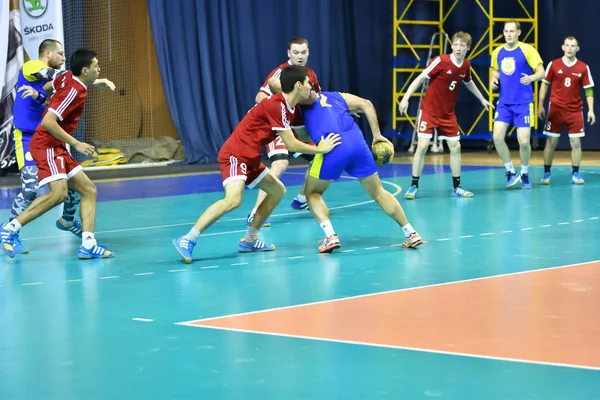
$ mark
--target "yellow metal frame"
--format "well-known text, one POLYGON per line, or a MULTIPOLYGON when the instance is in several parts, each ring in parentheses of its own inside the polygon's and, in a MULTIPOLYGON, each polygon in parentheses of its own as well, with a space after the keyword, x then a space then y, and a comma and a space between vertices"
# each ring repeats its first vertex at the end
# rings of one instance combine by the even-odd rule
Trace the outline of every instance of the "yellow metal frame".
MULTIPOLYGON (((424 70, 420 66, 421 59, 415 49, 429 49, 429 44, 412 44, 402 29, 403 25, 422 25, 437 26, 440 33, 444 31, 444 24, 460 0, 454 0, 446 12, 444 10, 444 0, 430 0, 431 3, 438 2, 439 10, 438 9, 439 20, 434 21, 418 20, 407 20, 403 18, 415 0, 410 0, 402 14, 398 16, 399 8, 398 4, 400 0, 394 0, 394 33, 393 54, 396 58, 399 49, 409 49, 415 57, 415 68, 393 68, 392 125, 394 132, 397 128, 397 123, 401 121, 409 121, 414 128, 415 117, 410 117, 398 114, 398 105, 407 88, 412 81, 414 76, 424 70), (398 73, 406 73, 410 74, 399 91, 397 91, 398 73), (405 44, 399 44, 400 37, 404 40, 405 44)), ((520 37, 520 41, 529 43, 538 49, 538 0, 533 0, 533 11, 527 9, 521 0, 516 0, 527 17, 523 18, 496 17, 494 13, 494 0, 474 0, 489 22, 489 26, 469 52, 468 59, 473 59, 487 51, 491 58, 494 49, 502 45, 503 35, 494 36, 494 24, 509 21, 518 21, 522 23, 530 23, 531 27, 525 34, 520 37), (533 35, 533 41, 529 41, 533 35)), ((487 96, 489 101, 493 103, 499 94, 491 90, 491 69, 490 67, 486 83, 476 72, 472 70, 474 80, 487 96)), ((477 125, 487 112, 483 109, 479 114, 473 124, 466 131, 459 127, 462 135, 468 135, 472 133, 477 125)), ((534 112, 537 116, 538 88, 537 81, 534 85, 534 112)), ((494 110, 489 110, 488 115, 488 127, 490 134, 493 128, 494 110)), ((439 51, 443 48, 442 37, 440 34, 440 44, 433 47, 439 51)), ((537 128, 537 118, 535 118, 534 128, 537 128)), ((416 93, 412 95, 419 97, 421 93, 416 93)), ((514 127, 508 134, 514 133, 514 127)))

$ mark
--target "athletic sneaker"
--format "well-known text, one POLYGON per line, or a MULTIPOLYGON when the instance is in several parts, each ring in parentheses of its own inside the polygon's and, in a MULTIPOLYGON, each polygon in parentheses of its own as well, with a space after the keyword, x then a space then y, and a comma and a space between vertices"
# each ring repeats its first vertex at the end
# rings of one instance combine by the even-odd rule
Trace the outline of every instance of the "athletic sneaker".
MULTIPOLYGON (((254 215, 256 214, 250 213, 249 213, 247 217, 246 224, 248 226, 250 226, 254 218, 254 215)), ((263 227, 270 227, 271 225, 271 223, 267 220, 265 220, 262 226, 263 227)))
POLYGON ((272 251, 276 249, 275 245, 266 243, 258 238, 253 241, 249 241, 244 238, 241 238, 238 247, 238 252, 246 253, 249 252, 257 252, 272 251))
POLYGON ((341 248, 341 246, 338 235, 334 233, 331 237, 321 240, 321 244, 318 249, 320 253, 331 253, 336 249, 341 248))
POLYGON ((551 180, 551 176, 550 172, 545 172, 543 176, 540 181, 540 184, 545 185, 549 185, 551 180))
POLYGON ((413 185, 411 186, 410 186, 404 196, 407 199, 415 199, 417 194, 418 188, 417 186, 413 185))
POLYGON ((521 176, 522 175, 507 171, 506 173, 507 181, 506 186, 505 186, 507 189, 512 187, 521 181, 521 176))
POLYGON ((585 182, 583 178, 581 176, 579 172, 576 172, 572 175, 570 183, 578 185, 583 185, 585 182))
POLYGON ((409 248, 415 248, 422 244, 423 242, 422 238, 420 236, 417 232, 412 233, 408 238, 406 238, 402 245, 402 247, 409 248))
POLYGON ((15 254, 13 246, 13 242, 15 233, 7 228, 3 225, 0 228, 0 242, 2 250, 11 258, 14 258, 15 254))
POLYGON ((22 244, 18 233, 13 233, 13 241, 12 243, 14 254, 27 254, 29 253, 29 249, 27 248, 22 244))
POLYGON ((193 249, 197 242, 190 240, 184 236, 172 240, 172 242, 178 252, 183 259, 185 263, 190 264, 192 261, 192 255, 193 249))
POLYGON ((463 187, 459 186, 458 187, 453 190, 452 189, 451 196, 454 197, 469 198, 474 197, 474 194, 471 192, 462 188, 463 187))
POLYGON ((299 201, 296 196, 290 205, 292 209, 299 210, 309 209, 308 208, 308 203, 307 201, 303 202, 299 201))
POLYGON ((59 230, 64 231, 70 232, 80 238, 82 237, 82 226, 81 221, 75 219, 72 224, 68 224, 64 222, 61 216, 56 222, 56 226, 59 230))
POLYGON ((522 189, 532 189, 532 184, 529 179, 528 174, 521 174, 522 189))
POLYGON ((113 258, 115 254, 111 251, 107 250, 106 248, 96 244, 91 248, 86 248, 82 245, 79 249, 77 256, 81 259, 92 259, 109 258, 113 258))

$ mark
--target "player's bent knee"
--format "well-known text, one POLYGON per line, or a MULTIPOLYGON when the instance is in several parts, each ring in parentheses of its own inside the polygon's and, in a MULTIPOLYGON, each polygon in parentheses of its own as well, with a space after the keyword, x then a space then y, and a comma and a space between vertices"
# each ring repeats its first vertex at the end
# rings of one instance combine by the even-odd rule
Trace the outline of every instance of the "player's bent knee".
POLYGON ((580 150, 581 148, 581 143, 580 138, 570 138, 570 145, 573 150, 580 150))
POLYGON ((282 173, 286 170, 289 165, 289 163, 288 159, 281 159, 273 161, 272 161, 270 169, 271 172, 278 172, 282 173))

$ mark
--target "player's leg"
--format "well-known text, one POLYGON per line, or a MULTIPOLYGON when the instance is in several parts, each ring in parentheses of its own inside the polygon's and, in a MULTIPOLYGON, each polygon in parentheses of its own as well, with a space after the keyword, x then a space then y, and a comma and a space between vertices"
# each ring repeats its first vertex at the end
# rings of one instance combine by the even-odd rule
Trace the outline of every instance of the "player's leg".
POLYGON ((405 194, 405 199, 415 199, 416 197, 419 185, 419 180, 424 167, 424 159, 428 149, 434 130, 436 127, 436 119, 425 113, 419 110, 419 118, 417 119, 418 129, 417 135, 418 135, 417 147, 414 153, 412 165, 412 178, 411 185, 405 194))
POLYGON ((461 146, 459 136, 458 135, 451 137, 441 137, 445 138, 450 151, 450 164, 452 176, 453 189, 450 195, 454 197, 469 198, 474 197, 474 194, 470 191, 464 189, 461 185, 461 170, 462 166, 461 153, 461 146))
POLYGON ((573 112, 567 113, 565 110, 565 119, 569 136, 571 148, 572 172, 571 183, 576 184, 584 184, 585 182, 580 174, 579 169, 582 157, 581 138, 585 136, 584 121, 583 113, 579 112, 573 112))
POLYGON ((297 196, 295 197, 290 205, 292 209, 299 210, 303 210, 308 209, 308 204, 306 196, 306 189, 307 181, 309 174, 310 168, 314 159, 314 155, 300 154, 300 156, 309 162, 309 167, 306 169, 303 184, 297 196))
POLYGON ((528 170, 531 153, 531 142, 530 138, 531 134, 531 127, 534 126, 534 120, 533 103, 516 105, 515 106, 515 114, 514 125, 516 128, 518 141, 519 143, 521 168, 520 175, 521 175, 522 189, 532 189, 532 184, 529 178, 528 170))
POLYGON ((505 137, 509 127, 509 125, 513 120, 513 112, 510 107, 499 103, 497 105, 493 127, 493 136, 494 146, 498 155, 501 159, 504 166, 505 165, 507 181, 506 188, 509 188, 520 182, 521 178, 516 172, 510 156, 510 151, 506 143, 505 137))
POLYGON ((310 211, 316 219, 324 233, 325 237, 321 242, 321 244, 318 249, 320 253, 330 253, 341 246, 338 235, 335 231, 330 219, 330 212, 323 198, 324 193, 333 182, 333 180, 324 180, 309 175, 306 182, 306 196, 310 211))
POLYGON ((548 110, 547 120, 544 126, 544 134, 546 137, 546 142, 543 155, 544 161, 544 174, 539 183, 547 185, 550 184, 551 178, 551 168, 555 152, 560 136, 561 131, 564 123, 561 118, 559 111, 556 107, 550 104, 548 110))
POLYGON ((383 188, 378 174, 377 173, 359 180, 364 189, 372 199, 376 201, 382 210, 389 216, 397 222, 402 229, 406 239, 402 246, 406 247, 413 248, 418 246, 423 243, 422 239, 409 222, 398 200, 393 195, 383 188))
POLYGON ((67 198, 63 204, 63 212, 61 217, 56 222, 56 227, 61 230, 70 232, 79 237, 82 237, 82 232, 83 230, 81 222, 76 219, 75 216, 77 209, 81 201, 81 195, 74 190, 70 188, 68 192, 67 198))

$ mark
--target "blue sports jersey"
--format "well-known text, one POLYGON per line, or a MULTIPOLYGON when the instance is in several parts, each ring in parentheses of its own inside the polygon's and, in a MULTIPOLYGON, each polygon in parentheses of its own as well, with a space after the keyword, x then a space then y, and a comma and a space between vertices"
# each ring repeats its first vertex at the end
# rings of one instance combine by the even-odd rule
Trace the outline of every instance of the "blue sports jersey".
POLYGON ((348 132, 360 129, 351 115, 345 100, 339 92, 321 92, 317 94, 317 100, 311 105, 301 107, 305 127, 314 143, 318 143, 321 139, 331 133, 335 133, 342 134, 343 141, 343 132, 348 132))
POLYGON ((533 84, 525 85, 521 84, 520 81, 522 74, 531 75, 539 64, 543 66, 543 62, 538 52, 529 44, 518 42, 514 48, 509 49, 504 45, 497 48, 493 51, 491 63, 492 68, 500 72, 500 86, 499 103, 506 104, 525 104, 533 102, 533 84))

